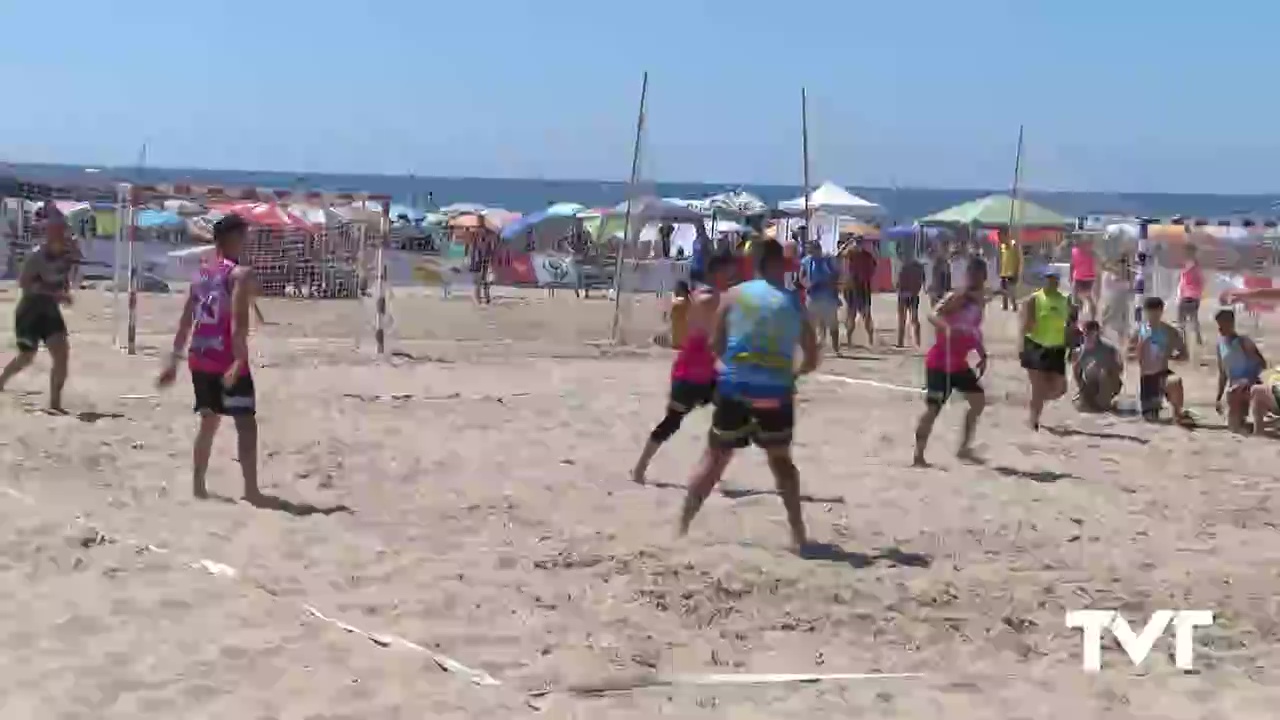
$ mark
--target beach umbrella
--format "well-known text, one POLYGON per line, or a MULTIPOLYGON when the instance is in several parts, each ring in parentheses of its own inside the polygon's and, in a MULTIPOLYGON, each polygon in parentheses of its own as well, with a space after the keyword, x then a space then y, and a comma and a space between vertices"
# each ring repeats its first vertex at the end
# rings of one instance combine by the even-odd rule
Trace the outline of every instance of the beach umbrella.
POLYGON ((488 208, 484 205, 473 203, 455 203, 439 208, 439 212, 448 216, 467 214, 483 214, 488 208))
POLYGON ((766 214, 770 212, 769 206, 756 196, 740 189, 734 191, 717 194, 710 197, 705 201, 711 211, 743 217, 766 214))
POLYGON ((222 216, 233 214, 239 215, 251 225, 275 229, 313 230, 312 226, 303 218, 290 212, 284 207, 277 203, 263 202, 251 202, 247 201, 216 206, 210 209, 222 216))
POLYGON ((585 206, 574 203, 557 203, 541 211, 524 216, 505 226, 502 231, 501 236, 504 241, 513 242, 522 241, 536 245, 542 245, 548 240, 553 241, 568 234, 578 222, 578 214, 586 210, 585 206))
POLYGON ((694 223, 701 221, 705 213, 678 200, 647 197, 623 202, 607 211, 608 215, 627 215, 629 203, 631 218, 647 222, 657 221, 694 223))

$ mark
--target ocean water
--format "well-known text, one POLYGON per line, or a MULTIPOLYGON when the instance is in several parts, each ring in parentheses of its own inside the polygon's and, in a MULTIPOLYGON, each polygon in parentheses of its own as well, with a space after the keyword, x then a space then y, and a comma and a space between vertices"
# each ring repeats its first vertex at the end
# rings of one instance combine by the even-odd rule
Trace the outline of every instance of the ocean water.
MULTIPOLYGON (((626 183, 618 181, 460 178, 376 175, 349 175, 166 168, 102 168, 100 173, 85 174, 79 166, 16 164, 9 167, 23 180, 58 183, 90 180, 103 184, 117 181, 165 183, 183 181, 201 184, 371 192, 393 196, 396 202, 428 209, 457 202, 474 202, 521 212, 535 211, 555 202, 572 201, 592 207, 613 205, 625 199, 626 183)), ((1239 217, 1270 218, 1280 215, 1280 209, 1272 207, 1278 196, 1250 195, 1072 192, 1042 192, 1027 189, 1025 197, 1069 217, 1110 214, 1163 218, 1175 215, 1212 219, 1239 217)), ((993 192, 1007 192, 1007 188, 977 189, 883 188, 848 186, 849 190, 883 206, 893 221, 911 220, 993 192)), ((697 198, 740 187, 772 204, 801 195, 800 186, 717 183, 657 183, 650 184, 659 196, 697 198)))

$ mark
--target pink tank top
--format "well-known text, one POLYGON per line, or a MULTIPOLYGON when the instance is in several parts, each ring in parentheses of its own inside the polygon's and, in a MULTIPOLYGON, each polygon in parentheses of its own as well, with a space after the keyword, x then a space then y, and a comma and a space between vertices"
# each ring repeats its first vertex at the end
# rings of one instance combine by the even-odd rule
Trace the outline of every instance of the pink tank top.
POLYGON ((189 353, 189 368, 198 372, 225 373, 234 363, 232 332, 231 274, 237 266, 235 262, 223 257, 218 257, 202 266, 192 288, 195 303, 192 336, 189 353))
POLYGON ((711 349, 709 336, 703 330, 695 330, 688 333, 683 345, 678 352, 672 366, 672 379, 682 381, 702 384, 714 382, 716 376, 716 358, 711 349))
POLYGON ((1091 248, 1076 246, 1071 249, 1071 268, 1073 281, 1087 281, 1096 279, 1095 259, 1091 248))
POLYGON ((983 339, 981 326, 982 322, 982 305, 971 301, 947 319, 951 329, 948 335, 938 334, 926 354, 925 361, 926 368, 948 372, 959 372, 968 368, 968 355, 982 346, 983 339))

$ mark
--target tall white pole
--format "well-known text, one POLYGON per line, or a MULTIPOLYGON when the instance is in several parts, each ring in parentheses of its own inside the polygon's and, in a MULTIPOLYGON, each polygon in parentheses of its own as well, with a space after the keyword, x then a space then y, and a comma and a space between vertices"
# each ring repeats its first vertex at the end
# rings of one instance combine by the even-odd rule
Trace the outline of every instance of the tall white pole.
MULTIPOLYGON (((623 265, 623 250, 632 241, 631 221, 633 197, 639 181, 641 149, 645 121, 648 81, 647 70, 643 75, 637 119, 630 179, 628 184, 624 237, 616 252, 614 274, 614 310, 611 328, 611 341, 617 345, 625 341, 621 336, 620 317, 622 293, 621 286, 621 277, 623 265)), ((635 232, 637 241, 639 233, 635 232)))
POLYGON ((810 238, 812 217, 812 209, 810 205, 810 195, 811 189, 807 113, 807 89, 802 86, 801 91, 802 137, 802 173, 805 228, 802 234, 802 246, 797 249, 800 257, 804 256, 808 248, 808 242, 810 238))

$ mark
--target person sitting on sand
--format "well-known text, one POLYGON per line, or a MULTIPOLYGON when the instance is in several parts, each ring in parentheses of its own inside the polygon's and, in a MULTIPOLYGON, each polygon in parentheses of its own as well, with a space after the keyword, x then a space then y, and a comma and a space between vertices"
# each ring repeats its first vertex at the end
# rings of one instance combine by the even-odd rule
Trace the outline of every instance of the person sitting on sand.
POLYGON ((1229 429, 1235 432, 1243 432, 1248 416, 1252 398, 1251 389, 1261 382, 1261 373, 1267 366, 1266 360, 1252 339, 1237 332, 1235 312, 1230 308, 1220 308, 1214 316, 1219 332, 1217 347, 1218 384, 1215 399, 1215 408, 1221 415, 1223 411, 1222 400, 1225 392, 1227 403, 1226 415, 1229 429))
POLYGON ((1123 385, 1123 366, 1119 349, 1103 340, 1100 323, 1094 319, 1084 323, 1082 345, 1072 370, 1077 390, 1075 400, 1079 409, 1086 412, 1104 412, 1110 410, 1123 385))
POLYGON ((1172 407, 1174 420, 1180 424, 1189 424, 1191 420, 1184 410, 1184 394, 1182 381, 1169 367, 1170 362, 1181 362, 1187 359, 1187 349, 1181 332, 1163 320, 1164 302, 1160 297, 1147 297, 1143 304, 1143 320, 1130 341, 1130 351, 1137 356, 1140 375, 1140 403, 1143 415, 1149 422, 1157 419, 1163 401, 1167 399, 1172 407))

